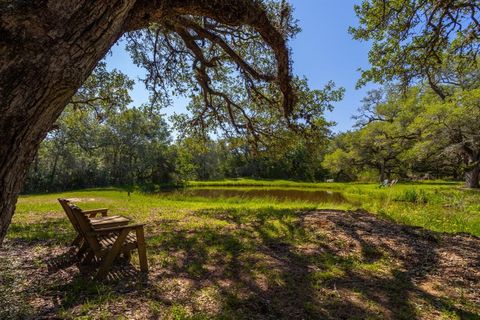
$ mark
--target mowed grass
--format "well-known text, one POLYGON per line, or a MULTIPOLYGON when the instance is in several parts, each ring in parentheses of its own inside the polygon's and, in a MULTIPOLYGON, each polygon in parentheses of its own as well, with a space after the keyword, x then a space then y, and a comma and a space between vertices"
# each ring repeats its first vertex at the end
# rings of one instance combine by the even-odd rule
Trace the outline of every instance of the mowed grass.
MULTIPOLYGON (((129 193, 115 188, 72 191, 58 194, 28 195, 20 197, 15 215, 7 236, 7 246, 20 247, 22 254, 16 259, 0 254, 0 267, 4 276, 0 284, 0 295, 5 310, 0 309, 0 318, 35 318, 45 305, 55 305, 42 316, 67 318, 186 319, 269 319, 290 318, 297 319, 338 318, 379 319, 392 318, 459 319, 466 316, 476 319, 480 311, 467 286, 426 280, 428 273, 438 265, 442 256, 428 254, 429 248, 442 245, 441 234, 462 232, 480 236, 480 193, 461 189, 460 184, 440 182, 416 184, 399 184, 389 188, 379 188, 374 184, 353 184, 331 183, 308 184, 283 181, 231 180, 205 183, 190 183, 197 188, 231 188, 251 190, 257 187, 303 191, 324 190, 342 192, 348 201, 339 203, 328 202, 276 201, 271 198, 209 198, 188 196, 180 192, 156 194, 129 193), (107 207, 112 213, 130 216, 137 222, 146 223, 147 245, 150 273, 148 281, 123 280, 118 283, 91 283, 73 267, 51 274, 47 267, 74 237, 74 233, 56 198, 72 198, 84 209, 107 207), (344 216, 329 209, 359 211, 344 216), (424 287, 419 287, 417 276, 424 280, 424 287), (400 225, 424 227, 423 231, 400 225), (365 210, 388 220, 377 219, 365 210)), ((460 275, 468 272, 457 268, 460 275)), ((138 266, 135 255, 133 263, 138 266)))

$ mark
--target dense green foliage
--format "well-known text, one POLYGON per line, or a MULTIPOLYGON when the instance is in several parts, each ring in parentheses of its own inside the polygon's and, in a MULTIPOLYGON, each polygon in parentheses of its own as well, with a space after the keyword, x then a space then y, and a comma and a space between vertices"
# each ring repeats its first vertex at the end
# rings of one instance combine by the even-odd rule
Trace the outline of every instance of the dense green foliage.
POLYGON ((299 96, 299 103, 294 112, 307 119, 291 130, 278 118, 272 118, 270 114, 258 114, 255 127, 266 131, 260 136, 240 133, 218 135, 214 139, 195 130, 190 130, 184 116, 175 116, 172 120, 177 130, 178 138, 174 143, 172 137, 173 126, 169 126, 157 103, 136 107, 132 106, 129 94, 133 82, 118 70, 108 71, 102 62, 74 98, 43 143, 27 178, 25 192, 47 192, 78 188, 108 186, 138 186, 151 191, 162 185, 178 185, 190 179, 217 179, 227 177, 289 178, 312 181, 323 178, 324 171, 319 165, 322 153, 329 137, 331 124, 323 116, 325 111, 333 108, 332 102, 342 99, 343 90, 330 83, 322 90, 309 90, 304 79, 297 84, 303 88, 299 96))
POLYGON ((465 173, 469 187, 478 186, 478 175, 470 177, 478 168, 479 162, 464 150, 470 149, 475 158, 480 152, 480 146, 478 136, 478 125, 480 121, 480 93, 478 89, 458 91, 446 100, 442 100, 428 89, 418 87, 410 89, 406 95, 397 93, 394 87, 384 91, 378 90, 374 91, 366 98, 357 118, 358 130, 338 135, 332 143, 331 152, 325 157, 324 164, 336 178, 356 179, 369 170, 375 170, 382 181, 387 178, 417 179, 422 175, 460 179, 465 173))
POLYGON ((169 154, 170 132, 164 119, 157 109, 147 106, 127 107, 131 101, 128 91, 134 83, 123 74, 115 70, 108 72, 102 62, 98 67, 64 112, 54 128, 43 142, 28 176, 25 192, 44 192, 74 188, 116 185, 131 185, 140 184, 144 185, 159 184, 173 180, 173 161, 169 154))
POLYGON ((476 1, 466 0, 448 1, 426 0, 364 0, 361 4, 355 6, 355 11, 359 19, 360 25, 349 29, 355 40, 373 41, 369 56, 371 68, 363 71, 360 85, 370 81, 381 83, 397 81, 405 88, 419 81, 426 80, 435 92, 444 99, 449 93, 444 91, 443 85, 455 83, 460 86, 465 85, 466 79, 459 76, 467 70, 478 70, 479 36, 479 26, 480 4, 476 1))
MULTIPOLYGON (((421 95, 416 94, 420 108, 413 127, 418 131, 408 133, 419 135, 421 148, 417 146, 415 153, 425 160, 436 157, 437 171, 442 171, 441 167, 447 166, 442 161, 452 162, 452 153, 456 154, 455 164, 463 163, 467 187, 479 187, 480 161, 479 123, 478 119, 480 104, 478 91, 480 63, 478 56, 480 48, 479 22, 480 8, 478 1, 435 1, 397 0, 393 1, 373 0, 364 0, 360 5, 354 6, 360 25, 349 30, 355 39, 373 42, 368 58, 372 68, 363 71, 362 76, 358 84, 362 85, 370 81, 390 85, 394 84, 404 97, 411 96, 412 87, 421 87, 421 95), (422 88, 428 86, 438 99, 433 98, 430 93, 422 88)), ((398 148, 406 148, 401 144, 389 147, 390 152, 374 152, 381 157, 382 167, 389 167, 388 161, 399 157, 398 148)), ((385 137, 393 125, 381 130, 385 137)), ((384 126, 375 124, 362 129, 364 133, 374 126, 384 126)), ((382 115, 383 111, 379 109, 374 110, 373 114, 382 115)), ((396 99, 401 106, 409 105, 396 99)), ((337 154, 335 158, 344 158, 344 155, 337 154)), ((373 118, 376 123, 383 118, 373 118)), ((339 161, 331 161, 332 166, 339 161)), ((379 166, 376 160, 374 165, 379 166)))

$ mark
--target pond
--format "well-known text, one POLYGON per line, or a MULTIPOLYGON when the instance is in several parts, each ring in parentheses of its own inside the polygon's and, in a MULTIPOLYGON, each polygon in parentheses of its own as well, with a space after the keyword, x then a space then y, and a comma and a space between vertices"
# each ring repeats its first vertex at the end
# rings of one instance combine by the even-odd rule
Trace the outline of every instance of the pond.
POLYGON ((311 190, 289 189, 252 188, 245 189, 239 188, 190 188, 180 191, 174 191, 175 194, 194 197, 200 197, 217 199, 222 198, 260 199, 270 199, 277 202, 294 201, 300 201, 314 203, 322 203, 326 202, 331 203, 349 203, 349 202, 342 193, 323 190, 311 190))

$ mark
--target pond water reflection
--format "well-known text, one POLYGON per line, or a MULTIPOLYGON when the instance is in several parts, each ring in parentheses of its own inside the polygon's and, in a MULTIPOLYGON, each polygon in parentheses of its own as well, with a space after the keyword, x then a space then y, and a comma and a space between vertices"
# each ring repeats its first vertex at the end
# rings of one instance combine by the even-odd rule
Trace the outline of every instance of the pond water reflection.
POLYGON ((342 193, 323 190, 311 190, 289 189, 250 188, 246 189, 230 188, 193 188, 180 191, 175 191, 174 193, 187 196, 211 198, 230 198, 253 199, 271 199, 274 201, 282 202, 289 201, 299 201, 315 203, 321 203, 325 202, 334 203, 346 203, 351 202, 346 199, 342 193))

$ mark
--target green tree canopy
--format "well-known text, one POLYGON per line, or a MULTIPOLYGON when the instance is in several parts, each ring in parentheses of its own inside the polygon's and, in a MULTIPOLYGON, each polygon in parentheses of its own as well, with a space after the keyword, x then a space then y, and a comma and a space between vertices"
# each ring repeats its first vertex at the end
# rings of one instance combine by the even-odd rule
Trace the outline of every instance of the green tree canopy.
POLYGON ((480 2, 475 0, 438 1, 434 0, 365 0, 354 8, 359 19, 359 26, 350 28, 351 33, 355 39, 372 42, 369 57, 371 68, 363 71, 358 85, 362 85, 369 81, 384 83, 397 80, 404 88, 419 81, 427 81, 431 87, 440 97, 445 98, 448 94, 441 89, 442 84, 458 83, 458 74, 462 74, 466 70, 479 70, 479 64, 478 55, 480 51, 480 2), (449 65, 449 72, 443 71, 449 65))

